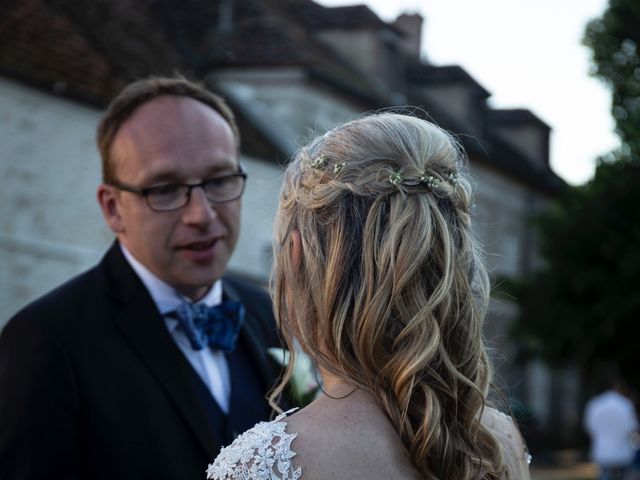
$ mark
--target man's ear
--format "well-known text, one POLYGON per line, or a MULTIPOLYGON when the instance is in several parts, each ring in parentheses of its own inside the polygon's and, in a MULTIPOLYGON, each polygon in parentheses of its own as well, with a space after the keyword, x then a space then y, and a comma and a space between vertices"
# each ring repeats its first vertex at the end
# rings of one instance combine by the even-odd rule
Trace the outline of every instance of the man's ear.
POLYGON ((303 248, 302 244, 301 235, 299 231, 295 230, 291 232, 292 250, 292 259, 295 266, 299 268, 301 264, 303 256, 303 248))
POLYGON ((119 211, 119 205, 116 197, 117 193, 113 186, 102 184, 97 188, 97 199, 106 222, 109 227, 116 235, 122 233, 124 230, 124 223, 121 215, 119 211))

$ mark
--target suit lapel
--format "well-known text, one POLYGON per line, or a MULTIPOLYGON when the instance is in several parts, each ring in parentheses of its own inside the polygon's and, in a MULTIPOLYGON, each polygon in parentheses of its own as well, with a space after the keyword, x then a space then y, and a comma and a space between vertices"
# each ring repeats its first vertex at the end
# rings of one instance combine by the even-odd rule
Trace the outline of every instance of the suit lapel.
POLYGON ((207 427, 206 416, 201 405, 193 391, 193 386, 190 381, 191 367, 174 342, 167 330, 161 316, 146 289, 124 258, 117 242, 109 252, 105 261, 110 274, 111 293, 119 302, 120 310, 115 320, 116 325, 137 355, 156 379, 175 406, 178 413, 196 436, 208 457, 213 458, 218 452, 221 443, 215 439, 207 427))
POLYGON ((231 381, 231 399, 227 427, 229 434, 234 436, 253 426, 256 422, 267 419, 271 410, 265 397, 275 383, 279 369, 275 361, 268 356, 268 340, 265 336, 264 326, 259 316, 260 312, 255 311, 253 302, 230 282, 223 281, 223 293, 225 300, 237 300, 242 302, 246 309, 245 321, 242 328, 236 351, 227 357, 229 362, 231 381), (252 374, 256 380, 251 380, 252 374), (239 357, 243 353, 244 358, 239 357))
POLYGON ((240 333, 239 342, 243 342, 248 355, 251 359, 264 386, 266 392, 273 386, 276 376, 272 367, 273 362, 269 360, 265 339, 261 338, 259 324, 259 320, 251 309, 251 302, 242 296, 239 291, 227 282, 223 282, 223 295, 225 300, 232 300, 241 301, 245 307, 246 311, 245 321, 240 333))

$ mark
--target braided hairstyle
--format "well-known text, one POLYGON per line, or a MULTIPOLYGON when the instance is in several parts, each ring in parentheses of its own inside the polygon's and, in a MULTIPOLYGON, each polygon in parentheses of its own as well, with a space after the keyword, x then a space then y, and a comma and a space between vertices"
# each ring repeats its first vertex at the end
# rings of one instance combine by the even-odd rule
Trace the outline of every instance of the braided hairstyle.
MULTIPOLYGON (((464 155, 454 139, 440 128, 422 119, 394 113, 373 114, 336 127, 300 150, 286 170, 275 228, 275 239, 283 246, 277 250, 272 281, 277 320, 292 354, 295 340, 322 368, 371 393, 396 430, 414 466, 427 479, 496 479, 508 476, 498 441, 480 422, 491 378, 491 370, 481 335, 488 302, 488 278, 471 231, 470 210, 472 202, 471 187, 464 170, 464 155), (301 232, 302 259, 293 262, 289 237, 292 231, 301 232)), ((290 378, 293 361, 270 396, 273 405, 290 378)))

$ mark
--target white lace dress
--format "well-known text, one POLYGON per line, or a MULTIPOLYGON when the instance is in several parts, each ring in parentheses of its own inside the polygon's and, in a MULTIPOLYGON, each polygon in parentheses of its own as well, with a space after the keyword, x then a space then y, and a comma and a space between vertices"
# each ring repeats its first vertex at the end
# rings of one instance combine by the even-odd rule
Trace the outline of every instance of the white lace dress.
POLYGON ((292 459, 297 454, 291 450, 291 444, 298 434, 290 434, 286 432, 286 423, 281 421, 288 414, 297 409, 293 409, 280 415, 272 421, 259 423, 236 438, 232 444, 222 449, 212 464, 207 467, 207 479, 222 480, 296 480, 301 477, 302 471, 300 467, 296 468, 292 465, 292 459))

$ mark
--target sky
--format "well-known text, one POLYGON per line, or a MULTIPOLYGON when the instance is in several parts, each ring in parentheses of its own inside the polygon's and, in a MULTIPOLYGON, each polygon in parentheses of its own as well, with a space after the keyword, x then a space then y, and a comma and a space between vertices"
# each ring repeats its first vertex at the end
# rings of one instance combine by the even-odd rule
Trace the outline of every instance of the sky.
POLYGON ((603 12, 607 4, 606 0, 447 0, 315 0, 326 6, 366 4, 385 21, 392 21, 402 12, 419 13, 425 18, 422 37, 422 56, 435 65, 460 65, 491 94, 489 105, 495 108, 526 108, 552 127, 551 142, 551 165, 554 171, 571 184, 582 184, 592 177, 596 158, 620 144, 613 131, 614 125, 610 112, 610 92, 602 81, 590 76, 590 51, 580 43, 586 23, 603 12))

